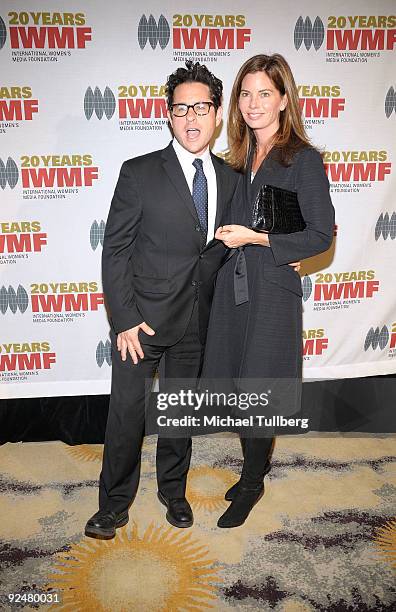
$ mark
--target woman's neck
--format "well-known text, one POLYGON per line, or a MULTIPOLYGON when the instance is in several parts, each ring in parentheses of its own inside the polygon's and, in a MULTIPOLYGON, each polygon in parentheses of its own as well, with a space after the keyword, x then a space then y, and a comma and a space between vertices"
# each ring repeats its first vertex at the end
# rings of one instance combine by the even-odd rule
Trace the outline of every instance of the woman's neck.
POLYGON ((274 137, 278 130, 279 126, 275 126, 275 130, 273 126, 270 126, 271 129, 267 130, 263 129, 258 129, 254 131, 256 142, 256 157, 260 157, 262 158, 266 156, 273 145, 274 137))
POLYGON ((253 162, 253 172, 257 172, 263 161, 267 156, 271 149, 274 142, 274 137, 279 128, 275 130, 273 129, 269 132, 263 129, 257 130, 254 133, 256 140, 256 151, 253 162))
POLYGON ((252 167, 253 172, 256 173, 259 168, 264 160, 267 156, 271 149, 273 144, 273 138, 272 136, 266 140, 260 139, 260 141, 256 140, 256 148, 254 157, 252 167))

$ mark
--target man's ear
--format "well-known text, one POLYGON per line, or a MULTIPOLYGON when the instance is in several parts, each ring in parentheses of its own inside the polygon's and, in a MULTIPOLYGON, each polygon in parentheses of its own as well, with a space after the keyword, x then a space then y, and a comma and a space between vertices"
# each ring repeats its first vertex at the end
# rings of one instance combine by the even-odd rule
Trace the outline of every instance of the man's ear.
POLYGON ((216 126, 217 128, 220 124, 222 119, 223 114, 223 110, 221 105, 217 110, 216 113, 216 126))
POLYGON ((173 127, 172 116, 169 110, 167 112, 167 117, 173 129, 173 127))

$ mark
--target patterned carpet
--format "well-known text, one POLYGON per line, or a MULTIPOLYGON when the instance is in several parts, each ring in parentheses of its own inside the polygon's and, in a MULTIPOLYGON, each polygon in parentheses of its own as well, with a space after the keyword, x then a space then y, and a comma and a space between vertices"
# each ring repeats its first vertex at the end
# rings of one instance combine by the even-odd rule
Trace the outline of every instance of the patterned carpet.
POLYGON ((320 437, 306 436, 278 438, 273 457, 273 468, 266 480, 266 493, 242 528, 220 531, 215 522, 226 506, 223 497, 226 488, 235 481, 241 465, 240 444, 234 436, 195 438, 187 495, 194 509, 195 523, 191 529, 182 530, 171 527, 164 519, 164 509, 156 499, 155 458, 155 438, 146 438, 144 447, 141 484, 137 498, 131 509, 129 525, 117 531, 117 538, 107 542, 88 539, 82 534, 87 517, 96 511, 97 485, 102 447, 98 445, 68 446, 60 442, 7 444, 0 448, 1 481, 0 524, 1 610, 29 609, 110 612, 165 612, 216 610, 300 612, 396 611, 396 445, 394 437, 320 437), (51 593, 61 601, 52 605, 32 601, 34 594, 43 601, 51 593), (7 593, 25 594, 25 601, 9 604, 7 593))

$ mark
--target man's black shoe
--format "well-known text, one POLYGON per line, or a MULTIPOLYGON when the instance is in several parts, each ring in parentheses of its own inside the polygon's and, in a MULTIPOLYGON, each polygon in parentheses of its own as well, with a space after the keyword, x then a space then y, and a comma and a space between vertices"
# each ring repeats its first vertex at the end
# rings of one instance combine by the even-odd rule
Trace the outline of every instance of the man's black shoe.
POLYGON ((92 516, 88 521, 85 528, 85 535, 89 537, 100 539, 110 539, 115 537, 116 529, 121 527, 127 524, 129 520, 128 510, 118 514, 112 511, 106 510, 100 510, 92 516))
POLYGON ((179 528, 187 528, 193 526, 193 515, 191 507, 186 498, 178 498, 168 499, 158 490, 158 498, 161 503, 167 507, 166 520, 172 525, 179 528))
MULTIPOLYGON (((238 490, 240 484, 240 480, 233 485, 233 486, 229 488, 225 494, 225 500, 228 501, 232 501, 234 498, 238 490)), ((271 470, 271 466, 270 462, 268 462, 265 469, 264 476, 268 474, 271 470)))
POLYGON ((230 528, 237 527, 243 524, 249 515, 250 512, 256 503, 260 500, 264 493, 264 487, 252 489, 248 489, 240 485, 236 494, 230 506, 220 518, 217 523, 218 527, 223 528, 230 528))

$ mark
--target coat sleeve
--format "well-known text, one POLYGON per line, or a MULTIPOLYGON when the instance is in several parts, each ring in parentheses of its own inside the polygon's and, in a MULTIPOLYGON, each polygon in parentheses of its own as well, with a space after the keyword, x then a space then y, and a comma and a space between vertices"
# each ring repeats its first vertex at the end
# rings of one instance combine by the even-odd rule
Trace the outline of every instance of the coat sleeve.
POLYGON ((103 286, 113 328, 116 333, 127 330, 143 322, 143 318, 140 314, 135 303, 131 281, 130 260, 142 217, 142 207, 138 192, 135 176, 128 162, 123 162, 108 216, 104 238, 102 260, 102 274, 103 286))
POLYGON ((278 266, 301 260, 318 254, 327 250, 332 243, 334 227, 334 210, 329 193, 329 182, 326 175, 321 156, 314 148, 303 150, 298 156, 296 181, 297 185, 297 195, 302 214, 306 223, 306 227, 303 231, 290 234, 274 234, 269 237, 271 247, 275 262, 278 266))

